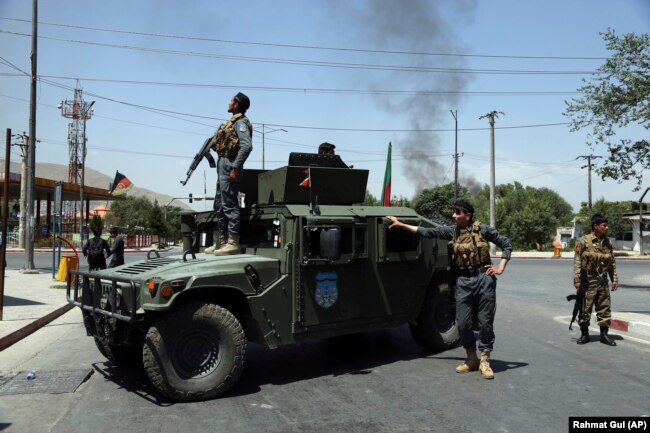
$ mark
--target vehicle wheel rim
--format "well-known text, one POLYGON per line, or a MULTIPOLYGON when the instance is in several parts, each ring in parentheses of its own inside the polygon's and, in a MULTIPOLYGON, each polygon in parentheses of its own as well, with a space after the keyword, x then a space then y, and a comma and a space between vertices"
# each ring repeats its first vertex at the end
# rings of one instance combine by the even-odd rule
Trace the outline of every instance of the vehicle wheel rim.
POLYGON ((172 358, 175 368, 179 375, 185 378, 198 378, 207 376, 216 369, 221 359, 219 347, 219 340, 216 336, 201 332, 192 332, 185 335, 176 343, 172 358))

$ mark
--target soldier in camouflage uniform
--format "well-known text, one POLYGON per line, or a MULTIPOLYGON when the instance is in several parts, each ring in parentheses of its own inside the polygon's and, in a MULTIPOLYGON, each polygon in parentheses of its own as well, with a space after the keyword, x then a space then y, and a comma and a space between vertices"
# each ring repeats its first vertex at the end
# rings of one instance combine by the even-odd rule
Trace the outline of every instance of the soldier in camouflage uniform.
POLYGON ((467 200, 459 200, 454 203, 453 219, 456 226, 443 226, 432 228, 418 227, 402 223, 392 216, 387 217, 392 221, 390 228, 401 227, 424 238, 437 238, 449 240, 452 253, 450 274, 455 281, 456 291, 456 311, 461 343, 466 350, 467 360, 455 368, 458 373, 466 373, 479 370, 483 378, 494 379, 494 374, 489 362, 495 338, 493 327, 496 310, 496 276, 503 273, 511 256, 512 248, 510 240, 506 237, 500 235, 496 229, 473 220, 474 207, 467 200), (494 267, 491 262, 488 242, 493 242, 502 249, 502 256, 498 267, 494 267), (481 354, 480 361, 476 352, 476 340, 473 325, 476 321, 480 326, 478 344, 481 354))
POLYGON ((600 342, 610 346, 616 346, 615 342, 608 335, 609 326, 611 321, 611 298, 609 289, 608 276, 612 282, 611 291, 616 291, 619 286, 613 248, 607 236, 608 228, 608 218, 600 214, 594 214, 591 220, 592 233, 586 235, 580 238, 575 247, 573 280, 576 291, 585 290, 584 297, 578 321, 581 331, 581 337, 577 340, 577 344, 584 344, 589 342, 589 335, 588 331, 592 309, 595 306, 597 322, 600 327, 600 342))
POLYGON ((234 115, 219 127, 212 141, 212 149, 218 154, 217 169, 218 178, 213 208, 216 214, 218 223, 218 231, 215 235, 214 245, 205 249, 206 254, 222 255, 237 254, 241 252, 239 241, 240 218, 239 199, 240 185, 244 163, 252 150, 252 124, 245 114, 250 105, 250 99, 244 94, 239 91, 229 102, 228 111, 234 115))

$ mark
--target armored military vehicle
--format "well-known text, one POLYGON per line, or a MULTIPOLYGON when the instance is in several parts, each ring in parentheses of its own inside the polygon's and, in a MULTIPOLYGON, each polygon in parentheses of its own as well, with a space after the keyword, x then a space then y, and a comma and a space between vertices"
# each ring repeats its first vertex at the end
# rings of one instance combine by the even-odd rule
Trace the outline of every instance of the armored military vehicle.
POLYGON ((368 171, 346 167, 338 155, 291 154, 288 165, 271 171, 245 170, 240 189, 245 195, 240 234, 242 254, 219 257, 201 252, 210 245, 217 224, 212 212, 186 212, 181 215, 184 254, 162 257, 152 251, 146 260, 92 273, 71 271, 67 293, 68 301, 81 308, 86 329, 103 355, 118 365, 141 362, 153 386, 165 396, 176 401, 204 400, 222 395, 236 383, 244 367, 248 340, 273 349, 283 345, 407 324, 416 342, 431 351, 441 351, 456 346, 458 338, 447 274, 446 242, 419 238, 404 230, 389 230, 386 215, 393 215, 410 224, 432 226, 432 222, 408 208, 359 205, 365 198, 368 171))

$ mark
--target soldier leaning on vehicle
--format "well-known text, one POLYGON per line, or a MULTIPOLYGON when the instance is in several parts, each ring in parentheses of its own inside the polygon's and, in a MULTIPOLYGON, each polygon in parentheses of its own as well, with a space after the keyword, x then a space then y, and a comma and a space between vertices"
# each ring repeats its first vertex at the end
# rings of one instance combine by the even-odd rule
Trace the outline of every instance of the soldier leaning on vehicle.
POLYGON ((499 234, 495 228, 473 221, 474 207, 467 200, 457 200, 454 204, 453 219, 456 226, 444 226, 433 228, 418 227, 402 223, 394 216, 387 217, 392 221, 390 228, 400 227, 425 238, 439 238, 451 241, 452 258, 450 271, 456 287, 456 311, 461 343, 466 350, 467 359, 455 369, 459 374, 479 370, 483 378, 494 379, 494 373, 490 366, 490 356, 495 338, 493 327, 496 309, 496 276, 504 272, 511 255, 512 247, 509 239, 499 234), (494 267, 491 262, 488 242, 493 242, 502 249, 502 256, 498 267, 494 267), (476 352, 476 342, 473 325, 476 321, 480 326, 478 344, 481 354, 480 361, 476 352))

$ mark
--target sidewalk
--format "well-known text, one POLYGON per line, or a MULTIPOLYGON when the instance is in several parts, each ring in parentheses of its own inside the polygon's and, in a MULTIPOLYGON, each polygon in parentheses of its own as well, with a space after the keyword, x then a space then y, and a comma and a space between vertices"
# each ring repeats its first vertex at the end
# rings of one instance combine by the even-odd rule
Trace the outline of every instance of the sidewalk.
POLYGON ((5 269, 4 294, 2 321, 0 321, 0 352, 6 348, 39 329, 68 311, 73 307, 66 302, 66 282, 54 280, 51 273, 24 274, 17 270, 5 269))
MULTIPOLYGON (((0 323, 0 351, 1 351, 44 326, 74 307, 66 302, 66 283, 53 279, 51 273, 25 274, 17 270, 7 269, 5 273, 3 319, 0 323)), ((650 339, 650 314, 629 313, 613 312, 612 329, 644 338, 650 339)), ((547 252, 535 253, 513 253, 513 258, 536 259, 553 259, 552 254, 547 252)), ((571 257, 561 257, 564 259, 573 258, 571 253, 571 257)), ((648 256, 639 259, 650 259, 648 256)))

